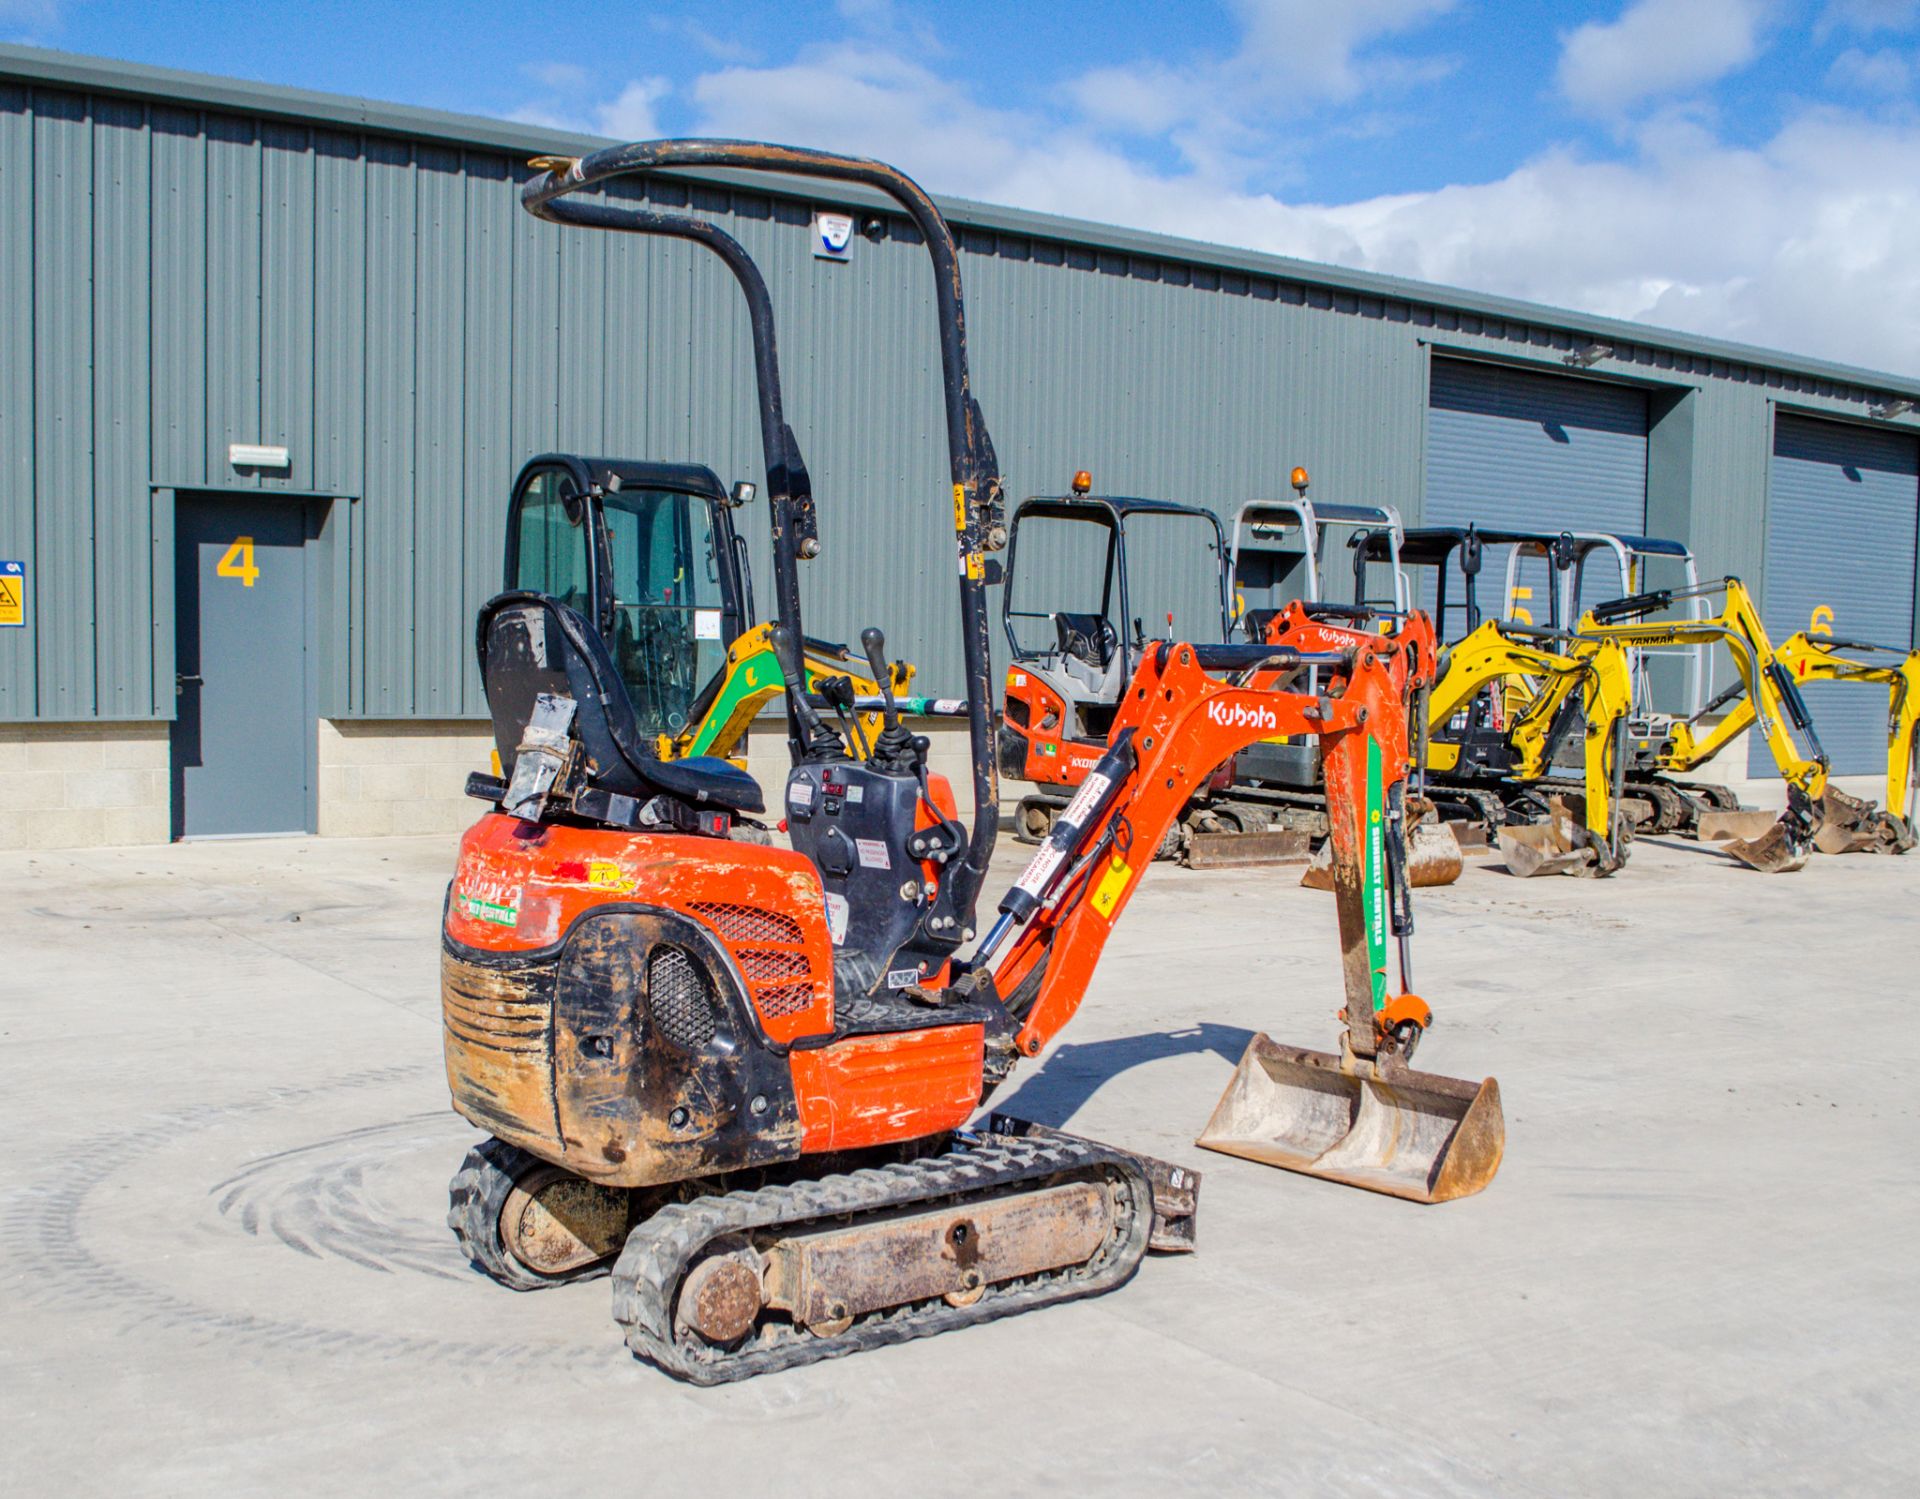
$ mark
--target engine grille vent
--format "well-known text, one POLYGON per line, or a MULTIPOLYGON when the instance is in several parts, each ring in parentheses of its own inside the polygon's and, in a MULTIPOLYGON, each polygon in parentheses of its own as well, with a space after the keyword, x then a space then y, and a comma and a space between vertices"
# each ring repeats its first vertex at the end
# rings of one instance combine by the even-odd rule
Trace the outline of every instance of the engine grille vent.
POLYGON ((655 1027, 670 1043, 687 1050, 698 1050, 711 1041, 716 1031, 713 997, 705 976, 696 960, 681 947, 662 943, 653 947, 648 960, 648 1005, 655 1027))
POLYGON ((753 1003, 763 1020, 794 1015, 808 1010, 816 1001, 814 976, 799 922, 784 913, 735 903, 697 902, 691 908, 713 926, 730 949, 746 980, 753 1003))
POLYGON ((701 902, 693 904, 693 909, 708 921, 730 943, 801 943, 804 937, 799 923, 784 914, 756 907, 726 903, 701 902))

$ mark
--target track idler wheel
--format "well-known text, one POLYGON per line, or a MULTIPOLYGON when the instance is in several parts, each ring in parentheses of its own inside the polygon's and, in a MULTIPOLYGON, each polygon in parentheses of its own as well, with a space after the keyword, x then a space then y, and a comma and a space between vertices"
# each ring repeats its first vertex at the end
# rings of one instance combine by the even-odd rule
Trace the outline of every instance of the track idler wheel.
POLYGON ((597 1186, 495 1138, 472 1149, 450 1183, 448 1224, 470 1261, 496 1282, 516 1290, 541 1289, 607 1273, 628 1234, 631 1195, 622 1189, 597 1186))

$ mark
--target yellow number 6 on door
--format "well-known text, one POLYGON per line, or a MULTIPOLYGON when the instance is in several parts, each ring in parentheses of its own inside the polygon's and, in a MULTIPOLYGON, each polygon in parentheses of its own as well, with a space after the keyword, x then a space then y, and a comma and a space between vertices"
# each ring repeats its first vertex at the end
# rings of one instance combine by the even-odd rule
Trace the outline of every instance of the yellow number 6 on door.
POLYGON ((249 536, 240 536, 232 543, 216 565, 216 575, 222 577, 236 577, 242 580, 244 587, 252 588, 260 572, 255 563, 253 538, 249 536))

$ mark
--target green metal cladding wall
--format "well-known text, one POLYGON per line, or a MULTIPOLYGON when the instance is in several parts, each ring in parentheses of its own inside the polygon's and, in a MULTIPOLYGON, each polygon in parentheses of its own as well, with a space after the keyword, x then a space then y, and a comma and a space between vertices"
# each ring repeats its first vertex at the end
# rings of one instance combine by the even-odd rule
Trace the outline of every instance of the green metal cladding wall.
MULTIPOLYGON (((469 645, 473 611, 496 586, 505 496, 519 463, 546 448, 709 463, 727 479, 760 476, 745 322, 731 277, 695 247, 549 227, 517 207, 526 168, 504 150, 0 79, 0 555, 28 560, 34 593, 29 629, 0 631, 0 719, 166 718, 172 703, 164 495, 178 488, 254 489, 331 494, 329 603, 319 619, 323 714, 450 719, 484 712, 469 645), (286 444, 293 467, 271 479, 237 473, 226 462, 231 442, 286 444)), ((998 210, 962 230, 976 381, 1012 495, 1058 490, 1084 465, 1101 489, 1211 503, 1225 516, 1306 463, 1323 499, 1390 501, 1419 519, 1428 363, 1435 350, 1562 366, 1592 325, 1450 308, 1442 299, 1377 294, 1287 274, 1288 262, 1114 231, 1106 246, 1074 241, 1067 222, 998 210)), ((927 262, 902 221, 838 266, 810 258, 807 199, 684 182, 653 185, 648 196, 714 214, 762 262, 775 297, 791 417, 814 471, 826 554, 804 571, 811 629, 844 639, 876 621, 934 689, 957 680, 950 542, 927 262)), ((1650 456, 1654 528, 1692 538, 1704 568, 1759 578, 1772 402, 1857 413, 1868 392, 1843 382, 1688 352, 1646 329, 1644 343, 1617 342, 1609 373, 1650 383, 1671 411, 1650 456)), ((767 594, 763 512, 742 515, 767 594)))

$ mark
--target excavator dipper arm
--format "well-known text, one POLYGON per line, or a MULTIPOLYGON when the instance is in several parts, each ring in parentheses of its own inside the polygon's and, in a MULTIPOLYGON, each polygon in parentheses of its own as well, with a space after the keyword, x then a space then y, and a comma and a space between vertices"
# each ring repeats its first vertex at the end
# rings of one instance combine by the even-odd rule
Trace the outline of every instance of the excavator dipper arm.
POLYGON ((1017 999, 1020 1051, 1036 1054, 1077 1010, 1102 950, 1166 830, 1208 775, 1252 742, 1282 734, 1319 735, 1325 763, 1350 1047, 1367 1058, 1396 1044, 1385 1025, 1427 1021, 1426 1007, 1388 989, 1385 954, 1388 922, 1386 853, 1387 786, 1405 782, 1405 718, 1398 692, 1378 654, 1315 657, 1255 647, 1165 644, 1147 651, 1117 714, 1107 756, 1082 786, 1081 806, 1068 808, 1009 900, 1058 894, 1032 917, 994 974, 998 992, 1017 999), (1209 662, 1217 669, 1281 669, 1314 663, 1350 675, 1339 696, 1318 696, 1222 681, 1208 674, 1209 662), (1093 814, 1076 827, 1083 809, 1093 814))

